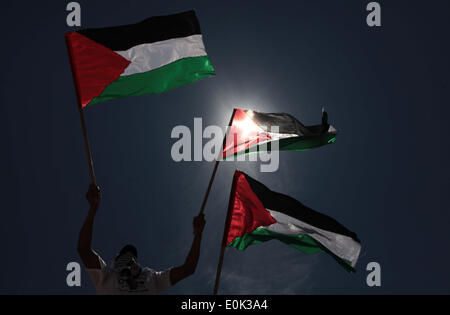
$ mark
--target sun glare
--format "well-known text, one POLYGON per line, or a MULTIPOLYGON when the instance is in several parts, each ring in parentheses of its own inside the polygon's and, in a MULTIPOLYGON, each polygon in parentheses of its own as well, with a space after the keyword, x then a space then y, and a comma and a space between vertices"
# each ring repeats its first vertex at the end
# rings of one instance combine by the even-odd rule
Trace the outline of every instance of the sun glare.
POLYGON ((259 133, 264 132, 248 115, 248 111, 247 114, 244 119, 240 120, 233 121, 233 125, 240 129, 242 133, 241 133, 243 138, 247 138, 250 134, 252 134, 256 137, 259 133))

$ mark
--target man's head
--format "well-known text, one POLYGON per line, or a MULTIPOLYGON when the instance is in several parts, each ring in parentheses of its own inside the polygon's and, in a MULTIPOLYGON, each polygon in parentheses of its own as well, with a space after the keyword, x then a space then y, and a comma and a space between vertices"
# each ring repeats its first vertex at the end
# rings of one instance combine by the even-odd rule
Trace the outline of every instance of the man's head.
POLYGON ((137 262, 137 250, 135 246, 131 245, 124 246, 116 257, 113 265, 116 270, 120 270, 121 274, 124 278, 137 277, 140 273, 142 268, 137 262))
POLYGON ((116 260, 121 256, 125 255, 126 254, 131 254, 137 261, 137 250, 135 246, 130 244, 128 244, 123 247, 119 253, 116 258, 116 260))

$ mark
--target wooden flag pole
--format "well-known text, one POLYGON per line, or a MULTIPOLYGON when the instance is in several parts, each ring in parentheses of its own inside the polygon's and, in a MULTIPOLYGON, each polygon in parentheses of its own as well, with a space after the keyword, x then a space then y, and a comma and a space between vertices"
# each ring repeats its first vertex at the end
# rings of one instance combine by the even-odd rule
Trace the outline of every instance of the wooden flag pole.
POLYGON ((217 269, 215 283, 213 293, 213 295, 217 295, 218 289, 221 273, 223 262, 224 254, 226 246, 225 246, 222 244, 219 261, 217 269))
POLYGON ((73 79, 76 91, 77 100, 78 108, 80 115, 81 124, 83 135, 87 157, 88 158, 89 168, 92 184, 96 186, 96 183, 94 170, 91 151, 89 144, 86 125, 83 111, 81 101, 79 85, 76 74, 76 69, 73 63, 73 56, 71 47, 69 43, 68 35, 67 32, 65 38, 69 56, 73 79))
MULTIPOLYGON (((202 204, 199 214, 199 215, 204 213, 204 211, 209 195, 217 170, 220 160, 220 158, 218 157, 215 163, 211 177, 205 194, 202 204)), ((221 151, 218 153, 221 155, 223 154, 223 150, 225 146, 227 134, 227 132, 224 137, 221 151)), ((231 118, 228 124, 228 127, 231 126, 235 113, 236 109, 233 109, 233 114, 232 112, 231 118)))
POLYGON ((231 215, 233 204, 233 196, 235 193, 237 182, 235 177, 233 177, 233 181, 232 186, 230 193, 229 202, 228 207, 227 214, 224 226, 224 230, 222 239, 220 257, 219 255, 219 260, 217 269, 215 283, 213 293, 215 295, 217 295, 218 289, 221 273, 223 262, 224 255, 227 244, 227 237, 230 224, 231 220, 231 215))
POLYGON ((215 176, 220 160, 215 161, 215 165, 209 182, 208 187, 205 194, 202 204, 199 214, 199 215, 204 213, 204 211, 209 195, 215 176))
POLYGON ((88 160, 91 180, 93 185, 97 187, 96 182, 94 170, 92 156, 87 135, 87 131, 84 116, 83 110, 82 110, 81 106, 79 106, 79 110, 80 114, 82 128, 85 145, 86 152, 88 160))

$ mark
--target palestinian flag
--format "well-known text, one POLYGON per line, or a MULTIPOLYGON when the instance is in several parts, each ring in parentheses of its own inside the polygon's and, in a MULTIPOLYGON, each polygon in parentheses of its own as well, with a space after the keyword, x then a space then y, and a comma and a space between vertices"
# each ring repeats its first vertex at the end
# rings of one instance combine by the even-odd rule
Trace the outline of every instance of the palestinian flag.
POLYGON ((322 113, 322 123, 318 125, 308 126, 304 125, 294 117, 288 114, 282 113, 262 113, 251 110, 235 109, 225 142, 222 156, 224 159, 231 156, 248 153, 254 153, 263 150, 271 150, 273 142, 278 142, 278 150, 304 151, 335 142, 337 130, 327 122, 327 114, 324 110, 322 113), (279 131, 273 131, 277 127, 279 131))
POLYGON ((251 245, 276 239, 305 253, 327 252, 349 271, 353 272, 361 250, 361 245, 355 233, 349 230, 334 219, 311 209, 291 197, 272 191, 262 184, 244 173, 235 171, 230 198, 223 246, 234 247, 241 251, 251 245))
POLYGON ((145 94, 160 93, 185 84, 215 75, 214 69, 207 55, 203 42, 199 24, 194 11, 189 11, 173 15, 152 17, 136 24, 105 28, 87 29, 65 34, 73 73, 81 107, 112 99, 145 94))

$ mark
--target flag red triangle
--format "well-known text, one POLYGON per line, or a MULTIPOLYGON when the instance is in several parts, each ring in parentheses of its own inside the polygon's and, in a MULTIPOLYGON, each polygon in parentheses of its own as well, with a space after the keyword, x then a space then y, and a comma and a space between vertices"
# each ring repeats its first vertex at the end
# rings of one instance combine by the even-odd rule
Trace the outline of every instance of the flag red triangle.
POLYGON ((243 173, 238 171, 236 171, 234 175, 232 192, 230 197, 229 212, 230 210, 229 217, 226 246, 237 237, 241 237, 245 234, 253 231, 260 226, 268 226, 277 222, 270 214, 256 195, 252 190, 243 173))
POLYGON ((242 109, 236 109, 234 115, 232 123, 228 130, 222 157, 225 158, 246 150, 247 149, 264 141, 271 140, 270 134, 264 130, 242 109))
POLYGON ((81 107, 83 108, 94 98, 101 95, 106 86, 117 80, 131 62, 113 51, 98 43, 76 32, 65 34, 69 50, 72 68, 73 73, 81 107))

